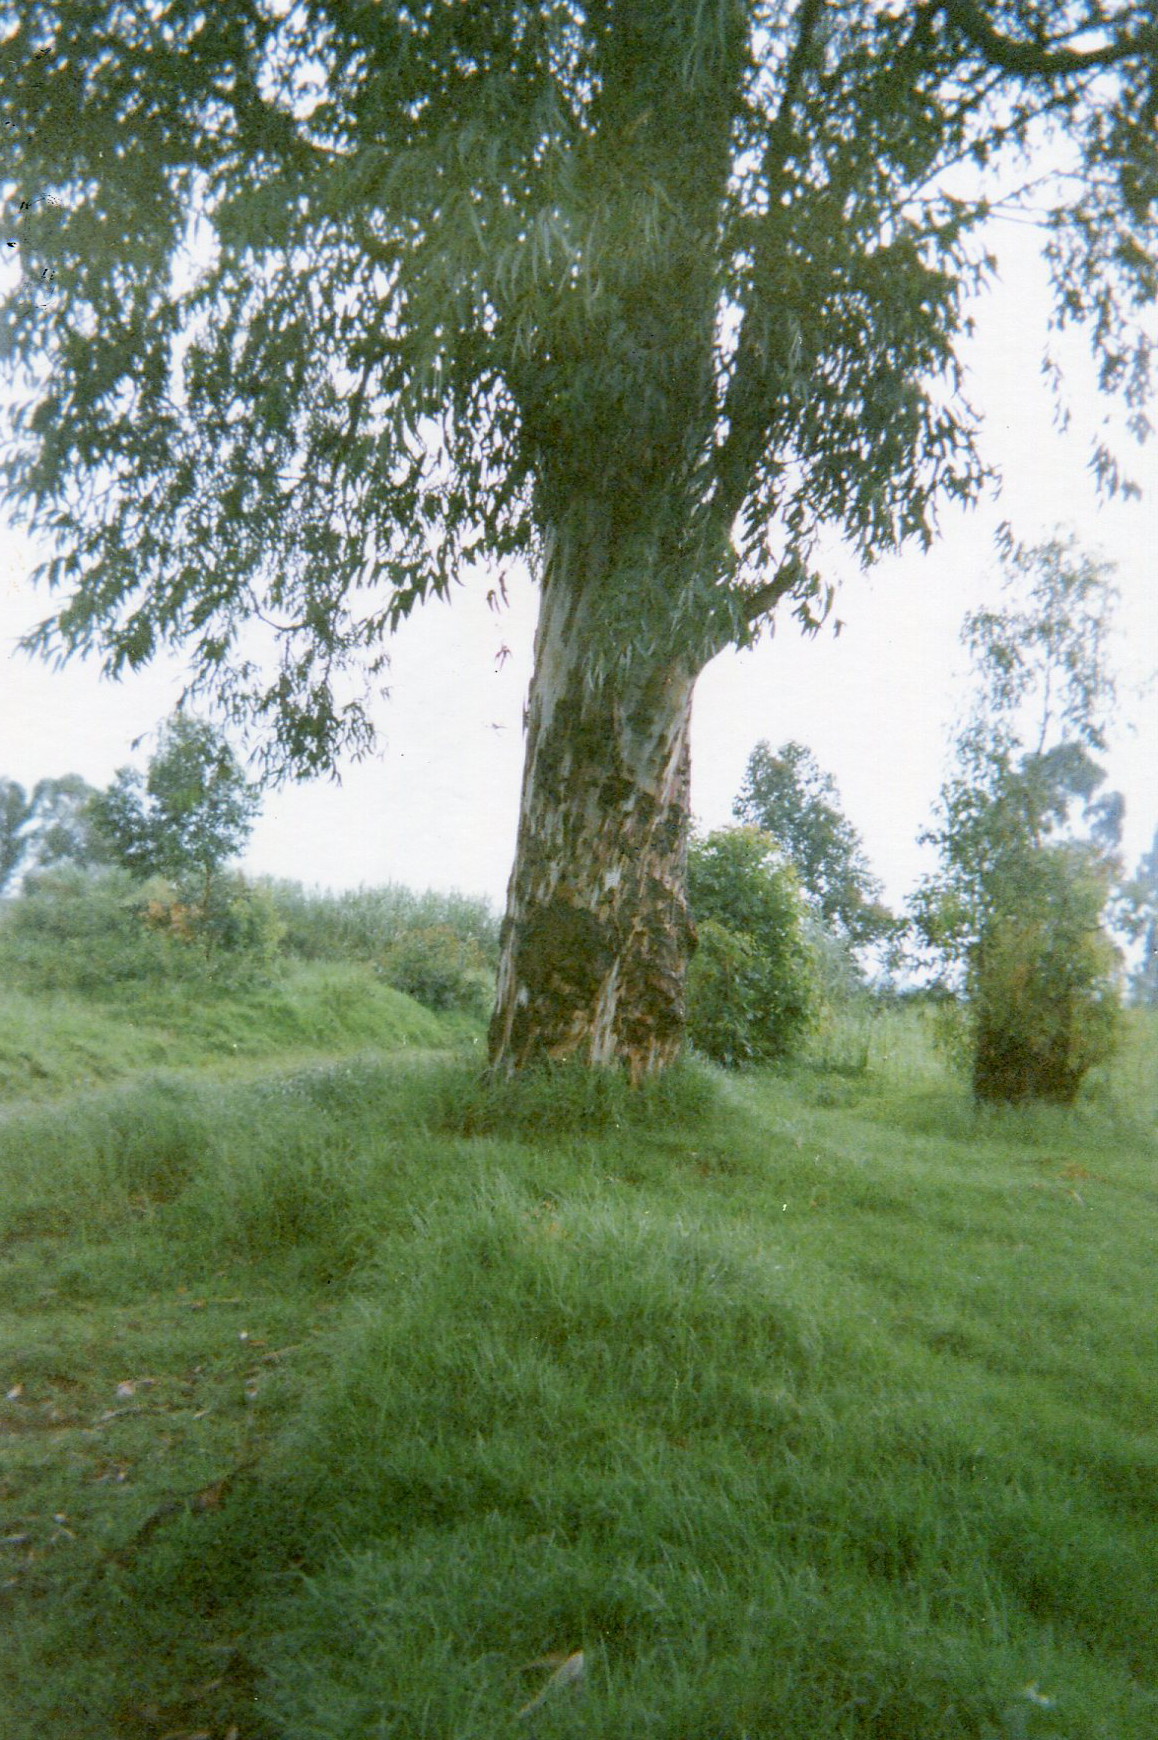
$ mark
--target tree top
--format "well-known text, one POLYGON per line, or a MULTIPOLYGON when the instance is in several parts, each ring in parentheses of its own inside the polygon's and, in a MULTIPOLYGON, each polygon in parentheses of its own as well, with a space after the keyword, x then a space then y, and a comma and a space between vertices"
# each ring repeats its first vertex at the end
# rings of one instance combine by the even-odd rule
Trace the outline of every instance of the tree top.
MULTIPOLYGON (((365 701, 343 672, 381 673, 389 633, 424 597, 448 592, 476 561, 550 554, 560 583, 594 594, 599 660, 679 648, 691 664, 753 634, 783 599, 815 623, 827 600, 811 554, 819 527, 836 526, 862 557, 934 535, 938 502, 975 497, 987 475, 957 362, 971 294, 988 272, 984 220, 1034 182, 1059 322, 1087 328, 1105 390, 1120 393, 1143 434, 1158 270, 1158 34, 1151 5, 1099 1, 845 0, 598 0, 577 4, 231 0, 207 9, 191 0, 12 0, 0 53, 0 155, 24 276, 3 307, 3 356, 21 391, 1 482, 10 505, 55 546, 41 573, 59 603, 36 644, 59 655, 97 650, 116 674, 175 644, 233 712, 266 718, 273 762, 309 772, 370 741, 365 701)), ((1118 482, 1113 455, 1097 451, 1104 481, 1118 482)))

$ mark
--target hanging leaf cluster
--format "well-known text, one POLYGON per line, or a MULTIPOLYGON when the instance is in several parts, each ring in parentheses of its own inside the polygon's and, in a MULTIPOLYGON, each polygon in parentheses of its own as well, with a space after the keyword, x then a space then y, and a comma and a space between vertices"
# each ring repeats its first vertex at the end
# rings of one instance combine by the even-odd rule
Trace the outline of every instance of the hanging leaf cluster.
POLYGON ((677 654, 695 668, 725 644, 750 638, 783 598, 814 623, 829 599, 812 554, 820 527, 835 527, 862 557, 934 534, 938 502, 974 497, 986 476, 957 361, 971 294, 988 272, 984 220, 1034 181, 1063 320, 1087 326, 1107 390, 1122 393, 1141 434, 1151 361, 1144 320, 1155 299, 1158 43, 1152 7, 1138 4, 844 0, 492 0, 480 5, 373 1, 9 0, 0 45, 0 166, 20 277, 2 305, 3 352, 18 394, 2 481, 10 504, 52 542, 43 575, 57 601, 37 644, 63 655, 94 650, 118 673, 175 644, 235 715, 264 719, 273 765, 315 771, 370 740, 360 673, 379 677, 390 632, 426 597, 445 594, 475 566, 571 544, 586 553, 567 583, 589 591, 592 667, 677 654))

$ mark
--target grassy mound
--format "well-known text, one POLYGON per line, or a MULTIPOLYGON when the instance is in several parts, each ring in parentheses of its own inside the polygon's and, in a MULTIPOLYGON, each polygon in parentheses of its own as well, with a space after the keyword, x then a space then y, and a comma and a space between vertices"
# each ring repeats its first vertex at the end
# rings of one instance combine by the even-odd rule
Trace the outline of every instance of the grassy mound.
POLYGON ((1150 1301, 1158 1232, 1155 1135, 1109 1100, 1078 1115, 976 1117, 945 1077, 900 1074, 894 1055, 851 1075, 810 1070, 727 1079, 692 1068, 645 1107, 575 1076, 482 1089, 468 1064, 359 1058, 231 1085, 153 1082, 11 1118, 0 1131, 3 1282, 13 1306, 4 1350, 11 1564, 3 1596, 13 1645, 0 1674, 4 1740, 159 1740, 163 1733, 307 1740, 554 1734, 673 1740, 1149 1740, 1158 1729, 1157 1327, 1150 1301), (519 1720, 558 1662, 580 1650, 585 1672, 519 1720))
POLYGON ((0 1101, 51 1094, 113 1082, 143 1070, 197 1068, 236 1061, 267 1060, 295 1053, 344 1052, 356 1047, 441 1048, 468 1040, 480 1031, 477 1023, 456 1012, 436 1013, 382 982, 368 964, 334 963, 280 965, 267 983, 238 987, 185 983, 139 984, 123 990, 115 1000, 61 993, 35 995, 11 989, 0 991, 0 1101))

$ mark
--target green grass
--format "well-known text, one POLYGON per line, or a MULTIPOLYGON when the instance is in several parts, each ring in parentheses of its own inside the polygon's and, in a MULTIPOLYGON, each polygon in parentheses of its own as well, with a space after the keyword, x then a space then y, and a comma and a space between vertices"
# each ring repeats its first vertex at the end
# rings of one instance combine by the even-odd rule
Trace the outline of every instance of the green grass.
POLYGON ((368 1055, 268 1071, 252 1081, 156 1077, 10 1114, 0 1126, 0 1253, 4 1535, 0 1735, 5 1740, 189 1740, 452 1740, 520 1734, 719 1740, 1151 1740, 1158 1730, 1157 1141, 1150 1111, 1158 1030, 1139 1020, 1120 1068, 1076 1111, 975 1115, 910 1012, 873 1025, 864 1057, 728 1078, 693 1066, 644 1102, 569 1070, 507 1089, 480 1088, 470 1059, 368 1055), (548 1676, 536 1659, 583 1649, 587 1679, 517 1719, 548 1676))
POLYGON ((437 1014, 383 983, 368 965, 290 963, 277 967, 266 984, 221 989, 201 982, 122 986, 115 998, 0 990, 0 1102, 104 1085, 146 1070, 192 1069, 373 1046, 436 1048, 463 1042, 479 1032, 478 1024, 454 1013, 437 1014))

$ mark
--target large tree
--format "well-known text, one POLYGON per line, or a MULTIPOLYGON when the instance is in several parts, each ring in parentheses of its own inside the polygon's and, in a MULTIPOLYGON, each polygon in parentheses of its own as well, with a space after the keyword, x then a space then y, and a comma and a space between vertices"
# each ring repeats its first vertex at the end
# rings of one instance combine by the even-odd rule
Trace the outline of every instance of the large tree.
POLYGON ((1116 915, 1119 926, 1140 949, 1140 957, 1131 979, 1133 995, 1138 1004, 1158 1009, 1158 828, 1156 828, 1149 852, 1142 856, 1133 878, 1119 890, 1116 915))
POLYGON ((685 902, 689 714, 696 675, 724 646, 747 643, 782 605, 813 621, 827 596, 811 555, 818 528, 835 526, 862 557, 932 534, 938 501, 973 497, 985 477, 956 362, 970 293, 984 276, 983 220, 1031 182, 1063 320, 1088 325, 1103 379, 1141 416, 1150 355, 1137 319, 1155 296, 1158 32, 1152 0, 558 0, 554 3, 351 0, 7 0, 0 49, 0 135, 26 279, 7 301, 7 356, 26 384, 5 476, 8 496, 57 546, 43 573, 60 603, 38 644, 67 653, 99 648, 115 673, 176 642, 233 713, 265 719, 273 766, 314 771, 367 744, 367 711, 342 674, 356 662, 377 673, 392 626, 479 561, 529 556, 541 588, 521 815, 490 1048, 497 1067, 570 1054, 647 1073, 674 1057, 683 1032, 685 966, 695 937, 685 902))
POLYGON ((0 895, 8 887, 22 867, 29 843, 28 828, 33 815, 33 807, 29 796, 19 782, 6 778, 0 780, 0 895))
POLYGON ((12 779, 0 779, 0 895, 16 880, 18 873, 44 869, 65 863, 88 864, 104 861, 108 851, 94 828, 91 805, 97 791, 77 774, 39 780, 30 793, 12 779))

